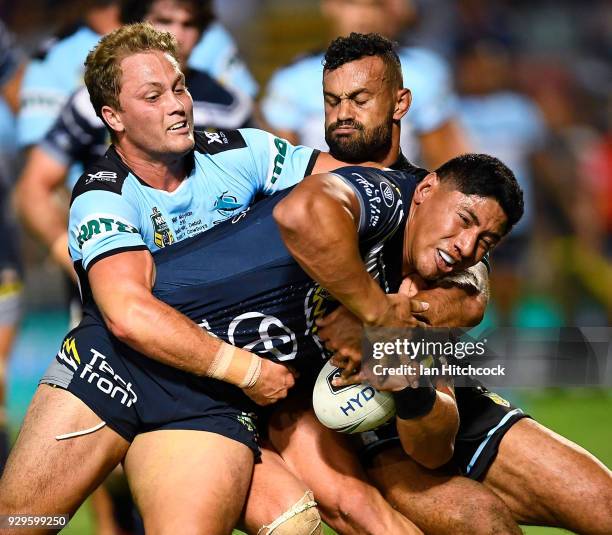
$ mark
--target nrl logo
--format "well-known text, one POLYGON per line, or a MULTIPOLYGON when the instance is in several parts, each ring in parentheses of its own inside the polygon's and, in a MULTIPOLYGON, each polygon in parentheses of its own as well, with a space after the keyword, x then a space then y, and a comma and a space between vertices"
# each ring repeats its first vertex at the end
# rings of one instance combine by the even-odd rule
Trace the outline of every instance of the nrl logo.
POLYGON ((157 247, 160 248, 170 245, 175 242, 174 237, 167 224, 163 216, 157 207, 153 207, 151 218, 154 230, 154 242, 157 247))

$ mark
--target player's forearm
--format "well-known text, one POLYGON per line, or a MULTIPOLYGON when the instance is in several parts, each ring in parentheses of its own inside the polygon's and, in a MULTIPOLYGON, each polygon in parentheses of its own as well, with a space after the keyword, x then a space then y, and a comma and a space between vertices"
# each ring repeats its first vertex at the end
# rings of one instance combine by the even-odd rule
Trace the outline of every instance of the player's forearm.
MULTIPOLYGON (((99 260, 89 266, 88 277, 94 300, 110 331, 119 339, 136 350, 162 363, 202 376, 217 376, 210 369, 219 355, 225 363, 230 353, 218 352, 224 348, 236 353, 237 361, 246 358, 250 362, 251 354, 227 344, 207 333, 188 318, 151 294, 155 276, 155 267, 149 250, 139 250, 119 253, 99 260)), ((240 385, 240 379, 233 382, 240 385)))
POLYGON ((215 356, 221 345, 222 341, 209 335, 185 316, 166 304, 143 292, 142 296, 135 296, 133 292, 125 296, 123 306, 106 307, 102 312, 108 327, 115 336, 134 349, 167 365, 201 376, 206 375, 215 356))
POLYGON ((424 316, 430 326, 441 327, 471 327, 479 324, 483 317, 488 303, 489 287, 488 271, 485 265, 481 262, 467 270, 439 280, 436 286, 417 293, 416 298, 427 302, 431 305, 424 316))
POLYGON ((15 191, 15 202, 18 213, 26 228, 39 240, 49 248, 53 245, 58 238, 67 232, 67 212, 58 202, 56 198, 56 190, 63 184, 63 176, 60 165, 56 164, 57 168, 49 169, 50 165, 37 146, 29 151, 27 162, 17 183, 15 191), (47 176, 49 170, 53 176, 47 176))
POLYGON ((423 416, 411 419, 396 418, 398 431, 403 448, 415 461, 429 469, 435 469, 447 463, 453 455, 455 438, 459 427, 459 417, 455 400, 451 395, 438 390, 433 407, 430 412, 423 416))
POLYGON ((463 288, 452 286, 446 287, 437 287, 417 293, 414 298, 429 303, 429 310, 422 316, 431 327, 471 327, 479 324, 483 317, 487 303, 486 295, 466 292, 463 288))

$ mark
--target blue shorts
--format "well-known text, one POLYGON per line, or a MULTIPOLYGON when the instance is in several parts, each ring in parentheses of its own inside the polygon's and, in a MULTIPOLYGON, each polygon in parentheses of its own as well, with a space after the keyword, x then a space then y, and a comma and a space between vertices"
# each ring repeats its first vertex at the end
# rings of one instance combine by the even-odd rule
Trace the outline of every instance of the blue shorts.
POLYGON ((212 379, 198 376, 164 365, 133 350, 113 337, 106 328, 96 320, 87 317, 64 338, 60 350, 39 383, 64 388, 83 401, 111 428, 130 442, 140 433, 166 429, 198 430, 217 433, 247 445, 258 458, 259 452, 255 417, 252 403, 237 387, 212 379))

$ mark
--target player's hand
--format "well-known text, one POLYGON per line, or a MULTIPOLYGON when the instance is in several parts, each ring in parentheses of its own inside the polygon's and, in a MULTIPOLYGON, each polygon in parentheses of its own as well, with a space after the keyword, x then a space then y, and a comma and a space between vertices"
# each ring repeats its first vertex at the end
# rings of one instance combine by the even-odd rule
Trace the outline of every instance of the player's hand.
POLYGON ((286 397, 290 388, 295 384, 295 380, 294 373, 285 366, 266 359, 262 359, 262 363, 261 372, 258 379, 252 387, 243 389, 246 395, 259 405, 265 406, 276 402, 286 397))
POLYGON ((378 317, 371 326, 380 327, 409 328, 423 328, 427 327, 427 323, 418 316, 428 310, 429 306, 427 302, 412 298, 402 293, 385 295, 385 301, 381 307, 381 312, 378 317))
POLYGON ((367 380, 362 371, 358 371, 353 373, 344 373, 348 370, 345 368, 340 374, 333 378, 332 383, 335 387, 341 387, 356 384, 361 384, 367 380))
POLYGON ((322 318, 316 321, 318 329, 317 334, 324 343, 327 349, 334 352, 331 363, 340 368, 344 369, 343 374, 346 376, 358 369, 361 361, 361 342, 363 334, 363 326, 360 320, 345 307, 341 306, 334 311, 322 318))
POLYGON ((420 292, 429 288, 429 284, 416 273, 411 273, 403 278, 402 282, 398 291, 400 293, 408 297, 413 298, 420 292))

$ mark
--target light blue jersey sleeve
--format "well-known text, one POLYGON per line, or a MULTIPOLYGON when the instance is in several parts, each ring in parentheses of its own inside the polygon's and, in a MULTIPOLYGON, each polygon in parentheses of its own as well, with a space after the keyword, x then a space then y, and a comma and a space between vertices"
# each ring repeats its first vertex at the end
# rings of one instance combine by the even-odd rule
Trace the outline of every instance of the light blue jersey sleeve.
POLYGON ((257 95, 258 86, 246 65, 240 57, 238 50, 233 38, 225 28, 219 22, 213 22, 209 26, 192 52, 188 61, 189 66, 206 72, 223 84, 248 94, 253 98, 257 95))
POLYGON ((41 59, 33 59, 26 68, 20 92, 21 107, 18 115, 17 132, 18 144, 22 147, 34 144, 40 141, 52 125, 65 103, 76 88, 81 85, 86 54, 97 44, 100 36, 86 26, 81 26, 71 34, 55 42, 41 59))
POLYGON ((70 209, 69 224, 69 248, 71 257, 75 262, 81 260, 86 271, 96 261, 122 250, 135 250, 147 248, 139 229, 139 219, 137 209, 128 202, 123 196, 111 191, 99 190, 91 190, 76 197, 70 209))
POLYGON ((410 89, 412 93, 412 105, 407 115, 407 119, 418 134, 430 132, 438 128, 457 114, 457 98, 454 92, 450 68, 444 60, 429 50, 411 47, 398 50, 402 66, 404 86, 410 89))
POLYGON ((310 174, 320 151, 300 145, 294 146, 286 140, 275 136, 262 130, 254 129, 241 129, 240 132, 245 140, 255 167, 255 177, 257 191, 267 195, 292 186, 298 183, 306 176, 310 174))
POLYGON ((323 109, 322 77, 323 73, 322 55, 318 54, 303 58, 289 66, 279 69, 274 73, 267 86, 261 104, 262 112, 266 121, 275 129, 299 132, 313 115, 320 116, 323 109))
POLYGON ((23 148, 39 141, 51 126, 65 103, 67 95, 56 82, 55 75, 49 72, 48 65, 39 60, 32 60, 27 66, 22 83, 20 95, 21 103, 17 124, 17 142, 23 148))

